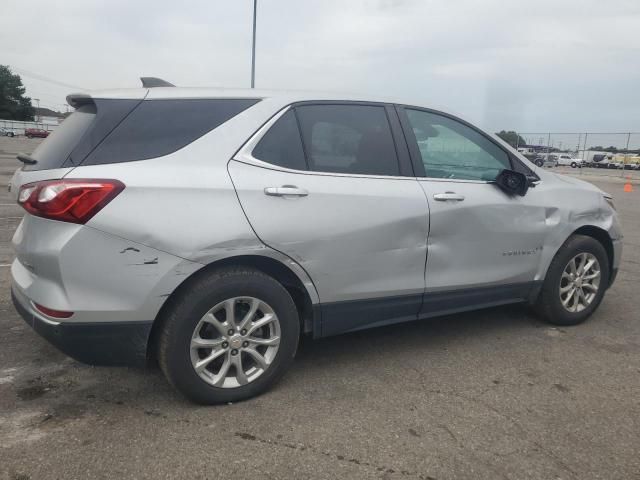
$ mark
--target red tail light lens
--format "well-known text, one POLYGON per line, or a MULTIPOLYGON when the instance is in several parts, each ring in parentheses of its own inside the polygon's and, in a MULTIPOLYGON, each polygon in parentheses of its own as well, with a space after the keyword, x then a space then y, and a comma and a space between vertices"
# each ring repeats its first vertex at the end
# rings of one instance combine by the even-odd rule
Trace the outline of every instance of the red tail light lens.
POLYGON ((18 202, 26 211, 33 215, 55 220, 80 224, 84 224, 103 208, 125 188, 124 184, 117 180, 105 180, 91 179, 85 180, 75 179, 63 180, 52 180, 23 185, 19 190, 18 202))

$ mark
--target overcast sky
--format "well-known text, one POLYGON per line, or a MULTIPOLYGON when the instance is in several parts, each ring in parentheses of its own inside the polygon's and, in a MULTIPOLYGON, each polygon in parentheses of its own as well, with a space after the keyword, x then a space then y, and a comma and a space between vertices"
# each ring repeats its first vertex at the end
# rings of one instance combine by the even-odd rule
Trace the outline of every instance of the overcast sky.
MULTIPOLYGON (((366 93, 413 99, 415 103, 445 107, 488 129, 516 129, 520 131, 640 131, 640 0, 258 0, 256 87, 287 88, 366 93)), ((66 94, 75 89, 38 79, 38 76, 89 89, 139 86, 139 76, 160 76, 180 86, 249 87, 252 0, 165 1, 155 0, 112 0, 101 2, 86 0, 3 0, 0 18, 0 61, 22 75, 29 95, 40 100, 41 104, 63 110, 66 94)))

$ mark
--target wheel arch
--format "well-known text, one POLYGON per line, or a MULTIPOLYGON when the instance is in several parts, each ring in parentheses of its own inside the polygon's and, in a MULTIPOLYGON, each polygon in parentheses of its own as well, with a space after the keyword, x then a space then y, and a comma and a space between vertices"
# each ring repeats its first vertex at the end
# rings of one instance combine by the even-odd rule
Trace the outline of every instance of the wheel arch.
POLYGON ((154 361, 157 357, 157 343, 163 324, 164 313, 182 293, 201 278, 221 268, 232 266, 241 266, 254 268, 272 277, 282 284, 292 297, 299 314, 301 332, 305 334, 313 334, 318 321, 318 310, 314 307, 318 302, 317 292, 308 278, 302 278, 281 260, 268 256, 252 254, 244 254, 224 258, 212 262, 193 273, 181 282, 168 297, 157 314, 152 326, 147 345, 147 361, 154 361))
POLYGON ((614 263, 614 248, 612 239, 607 231, 599 227, 591 225, 585 225, 575 230, 571 235, 585 235, 593 238, 603 245, 606 252, 609 263, 609 277, 611 280, 612 276, 614 263))

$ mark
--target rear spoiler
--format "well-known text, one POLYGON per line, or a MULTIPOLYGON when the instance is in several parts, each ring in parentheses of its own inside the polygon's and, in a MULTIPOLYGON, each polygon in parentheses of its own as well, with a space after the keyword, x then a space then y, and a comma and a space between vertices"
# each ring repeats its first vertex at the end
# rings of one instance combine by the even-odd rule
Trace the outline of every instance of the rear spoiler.
POLYGON ((86 94, 69 94, 66 98, 67 103, 71 106, 76 109, 80 106, 93 103, 93 99, 90 95, 86 94))
MULTIPOLYGON (((94 102, 92 96, 85 93, 78 93, 76 94, 71 94, 66 97, 67 103, 74 108, 78 109, 77 108, 83 105, 90 104, 94 102)), ((156 77, 141 77, 140 79, 142 83, 143 88, 170 87, 174 87, 176 86, 167 81, 156 77)))

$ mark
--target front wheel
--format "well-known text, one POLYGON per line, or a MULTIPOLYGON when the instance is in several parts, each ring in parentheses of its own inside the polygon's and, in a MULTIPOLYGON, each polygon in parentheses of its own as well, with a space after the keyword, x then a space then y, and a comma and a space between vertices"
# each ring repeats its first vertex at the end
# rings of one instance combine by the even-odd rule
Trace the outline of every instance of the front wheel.
POLYGON ((212 404, 243 400, 264 392, 280 378, 292 363, 298 344, 300 328, 297 309, 287 290, 273 278, 259 271, 248 268, 227 268, 215 272, 194 282, 188 289, 172 301, 164 317, 159 342, 159 363, 170 383, 192 401, 203 404, 212 404))
POLYGON ((565 243, 556 254, 548 270, 539 296, 534 306, 538 312, 544 319, 553 324, 565 326, 578 324, 586 320, 595 310, 602 300, 609 281, 609 260, 603 245, 592 237, 581 235, 573 235, 565 243))
POLYGON ((571 165, 572 168, 577 168, 577 166, 578 166, 576 162, 572 162, 571 165))

